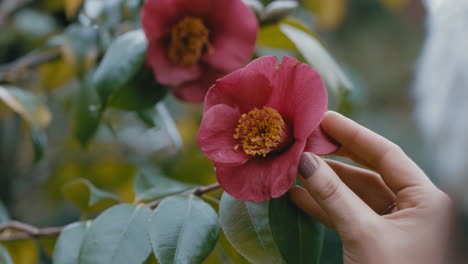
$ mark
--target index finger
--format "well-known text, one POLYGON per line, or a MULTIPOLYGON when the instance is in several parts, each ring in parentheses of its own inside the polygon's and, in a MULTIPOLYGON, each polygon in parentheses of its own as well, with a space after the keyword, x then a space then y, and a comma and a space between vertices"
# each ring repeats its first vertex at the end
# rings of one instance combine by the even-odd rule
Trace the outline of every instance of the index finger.
POLYGON ((368 164, 378 172, 389 187, 396 193, 407 187, 426 185, 432 185, 431 181, 419 167, 403 152, 399 146, 379 135, 338 113, 329 111, 325 115, 321 125, 326 132, 330 136, 340 143, 344 148, 354 156, 368 164))

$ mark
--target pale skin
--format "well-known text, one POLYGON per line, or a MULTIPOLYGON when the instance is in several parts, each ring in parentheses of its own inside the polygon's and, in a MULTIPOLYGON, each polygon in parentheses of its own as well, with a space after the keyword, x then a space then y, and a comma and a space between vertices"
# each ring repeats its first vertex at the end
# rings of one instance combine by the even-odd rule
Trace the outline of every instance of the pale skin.
POLYGON ((321 124, 326 133, 340 143, 341 147, 335 155, 343 156, 369 169, 361 168, 332 160, 322 159, 310 153, 306 153, 301 157, 299 178, 305 187, 296 186, 291 189, 291 199, 300 208, 337 232, 343 243, 343 259, 345 264, 394 264, 439 264, 444 263, 451 213, 451 200, 446 194, 437 188, 420 168, 404 153, 400 147, 374 132, 335 112, 327 112, 321 124))

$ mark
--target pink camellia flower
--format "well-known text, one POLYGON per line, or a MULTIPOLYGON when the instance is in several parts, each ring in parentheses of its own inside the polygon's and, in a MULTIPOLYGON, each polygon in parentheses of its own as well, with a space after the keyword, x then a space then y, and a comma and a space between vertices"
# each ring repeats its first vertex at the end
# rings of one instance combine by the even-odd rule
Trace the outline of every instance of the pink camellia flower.
POLYGON ((242 67, 249 61, 253 54, 258 30, 258 24, 253 11, 240 0, 146 0, 142 11, 142 27, 149 42, 149 46, 146 58, 147 64, 151 67, 158 82, 175 87, 174 95, 183 101, 192 102, 202 102, 207 90, 214 84, 215 80, 229 73, 242 67))
POLYGON ((320 123, 327 108, 327 95, 324 83, 318 73, 308 65, 299 62, 293 58, 285 56, 278 66, 276 57, 262 57, 253 61, 244 68, 236 71, 217 81, 209 90, 205 99, 204 114, 198 135, 198 142, 202 150, 215 164, 217 179, 225 191, 238 199, 258 202, 283 195, 292 185, 296 176, 301 153, 305 151, 321 155, 327 155, 337 150, 338 146, 330 140, 320 127, 320 123))

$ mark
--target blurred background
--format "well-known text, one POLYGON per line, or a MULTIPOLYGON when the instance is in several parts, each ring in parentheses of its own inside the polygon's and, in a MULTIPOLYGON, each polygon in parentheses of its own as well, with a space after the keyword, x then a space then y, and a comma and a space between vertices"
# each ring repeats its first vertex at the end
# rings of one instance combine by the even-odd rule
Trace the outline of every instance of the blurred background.
MULTIPOLYGON (((63 198, 62 186, 67 182, 79 177, 88 179, 98 187, 114 193, 124 202, 132 202, 134 198, 133 181, 137 167, 148 162, 148 158, 160 167, 164 175, 185 182, 205 185, 215 182, 212 164, 199 150, 195 140, 201 113, 201 106, 179 103, 169 96, 155 110, 157 114, 156 126, 149 129, 135 114, 116 110, 108 111, 92 142, 84 149, 76 139, 74 130, 76 95, 80 85, 71 69, 76 66, 76 58, 60 57, 50 62, 40 63, 31 70, 19 69, 13 74, 5 74, 17 59, 54 43, 64 32, 71 32, 70 26, 78 20, 85 24, 89 17, 75 17, 77 1, 47 0, 3 0, 0 5, 0 83, 15 83, 42 97, 53 118, 47 129, 48 142, 41 161, 34 163, 35 152, 42 150, 33 147, 37 139, 31 139, 27 122, 0 104, 0 199, 12 218, 39 226, 63 225, 80 219, 80 211, 63 198)), ((330 108, 341 112, 398 144, 430 175, 435 175, 429 152, 414 118, 414 104, 412 88, 418 60, 425 40, 425 10, 420 0, 301 0, 306 8, 297 10, 292 15, 312 28, 355 85, 343 104, 330 95, 330 108)), ((104 23, 126 22, 112 27, 109 34, 125 30, 126 23, 137 23, 138 17, 133 8, 141 1, 105 0, 88 1, 84 3, 90 15, 98 12, 104 23)), ((27 242, 10 243, 9 247, 17 249, 24 263, 39 257, 43 263, 49 263, 46 246, 27 242)), ((337 237, 332 231, 327 231, 322 260, 323 264, 341 263, 341 246, 337 237)), ((77 44, 91 64, 99 54, 83 35, 68 39, 70 47, 77 44)), ((209 259, 206 263, 220 263, 209 259)))

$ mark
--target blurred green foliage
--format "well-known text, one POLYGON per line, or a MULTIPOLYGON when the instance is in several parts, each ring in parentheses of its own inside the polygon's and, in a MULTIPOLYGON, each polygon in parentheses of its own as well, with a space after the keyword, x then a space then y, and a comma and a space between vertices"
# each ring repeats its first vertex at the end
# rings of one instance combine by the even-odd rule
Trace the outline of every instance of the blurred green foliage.
MULTIPOLYGON (((43 0, 29 2, 10 12, 0 9, 0 199, 0 222, 15 218, 39 226, 66 225, 105 209, 117 200, 128 203, 150 200, 198 185, 206 185, 216 181, 212 164, 200 151, 196 142, 196 136, 202 107, 180 103, 165 95, 168 89, 157 84, 149 73, 142 70, 145 42, 122 43, 124 47, 135 44, 129 55, 113 48, 128 34, 138 34, 141 0, 43 0), (49 59, 32 67, 24 67, 19 58, 34 58, 46 51, 49 59), (140 168, 156 168, 147 179, 140 168), (119 59, 134 62, 120 68, 119 59), (92 209, 105 197, 110 202, 92 209), (138 93, 129 92, 133 86, 140 88, 138 93)), ((348 115, 399 144, 427 171, 431 171, 411 117, 411 100, 409 89, 413 68, 422 40, 422 8, 419 1, 392 0, 301 0, 297 9, 279 5, 272 14, 263 14, 256 55, 277 54, 290 54, 311 64, 323 65, 323 57, 309 56, 285 27, 298 31, 331 54, 325 61, 333 61, 323 71, 334 71, 331 77, 346 76, 354 90, 330 89, 330 108, 348 115)), ((15 264, 48 263, 63 257, 52 251, 56 239, 4 241, 0 246, 0 260, 7 250, 15 264)), ((205 263, 248 263, 222 233, 205 263)), ((341 245, 334 231, 326 230, 321 260, 323 264, 341 263, 341 245)), ((211 204, 217 211, 221 193, 202 195, 203 205, 211 204)), ((75 229, 90 228, 82 222, 68 226, 65 234, 72 236, 75 229)), ((261 0, 262 13, 273 0, 261 0)), ((58 246, 69 248, 78 245, 62 243, 59 238, 58 246)), ((156 263, 155 256, 151 255, 145 263, 156 263)), ((135 205, 118 205, 135 210, 135 205)), ((18 0, 3 0, 12 3, 18 0)))

